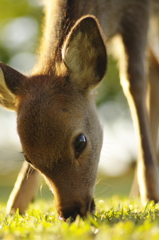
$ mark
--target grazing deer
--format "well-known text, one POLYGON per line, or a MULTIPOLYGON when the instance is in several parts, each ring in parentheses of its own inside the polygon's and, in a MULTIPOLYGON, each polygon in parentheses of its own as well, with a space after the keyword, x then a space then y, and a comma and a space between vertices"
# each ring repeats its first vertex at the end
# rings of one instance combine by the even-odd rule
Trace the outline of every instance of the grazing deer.
POLYGON ((24 163, 8 203, 7 212, 12 214, 18 207, 21 214, 23 213, 34 196, 38 186, 38 171, 42 173, 55 196, 55 200, 58 213, 63 220, 71 216, 74 220, 78 214, 83 217, 95 210, 93 196, 102 141, 102 131, 97 116, 94 101, 94 90, 105 74, 107 63, 107 55, 102 33, 96 18, 99 20, 108 42, 118 33, 122 41, 122 51, 118 56, 120 67, 121 84, 129 103, 138 137, 139 153, 137 171, 140 194, 143 201, 148 200, 159 201, 159 179, 157 163, 151 139, 149 119, 145 101, 146 93, 145 53, 147 42, 147 33, 151 7, 151 0, 129 0, 125 1, 101 0, 82 1, 60 0, 47 0, 45 8, 45 20, 44 31, 38 61, 32 72, 31 76, 27 77, 0 62, 0 101, 1 105, 17 112, 17 127, 22 146, 25 159, 24 163), (30 165, 33 169, 27 177, 30 165))

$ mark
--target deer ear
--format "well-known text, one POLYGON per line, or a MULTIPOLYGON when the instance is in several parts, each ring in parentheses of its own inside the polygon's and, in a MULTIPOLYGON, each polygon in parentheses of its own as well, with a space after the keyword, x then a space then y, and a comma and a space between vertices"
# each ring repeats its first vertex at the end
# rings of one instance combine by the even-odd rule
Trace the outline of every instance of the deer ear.
POLYGON ((26 77, 17 71, 6 65, 2 63, 0 63, 0 103, 2 106, 12 110, 14 110, 16 109, 15 102, 15 96, 19 94, 20 94, 21 84, 22 82, 26 77))
POLYGON ((107 61, 107 57, 106 48, 103 40, 101 31, 98 23, 96 19, 92 16, 87 16, 80 19, 74 26, 71 30, 64 44, 62 51, 62 56, 65 63, 68 69, 69 77, 83 88, 92 88, 96 86, 100 82, 104 76, 106 71, 107 61))

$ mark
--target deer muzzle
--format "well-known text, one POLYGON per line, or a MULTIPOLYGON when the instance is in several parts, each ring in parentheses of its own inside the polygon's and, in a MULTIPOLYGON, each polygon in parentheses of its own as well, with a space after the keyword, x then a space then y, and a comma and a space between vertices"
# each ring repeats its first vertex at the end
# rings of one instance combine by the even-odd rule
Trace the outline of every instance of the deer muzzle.
POLYGON ((95 203, 93 199, 90 199, 89 201, 81 203, 80 202, 76 202, 72 204, 68 207, 59 207, 58 206, 57 211, 59 215, 59 219, 61 220, 65 220, 65 221, 69 218, 73 221, 75 220, 78 215, 83 218, 86 217, 87 217, 88 214, 93 214, 95 211, 95 203))

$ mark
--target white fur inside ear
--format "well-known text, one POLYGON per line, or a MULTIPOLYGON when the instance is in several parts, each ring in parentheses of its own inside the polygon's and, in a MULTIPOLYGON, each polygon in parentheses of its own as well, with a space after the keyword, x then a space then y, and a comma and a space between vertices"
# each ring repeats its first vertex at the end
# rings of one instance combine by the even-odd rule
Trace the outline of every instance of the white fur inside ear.
POLYGON ((9 90, 5 82, 5 79, 4 74, 1 67, 0 68, 0 105, 2 105, 2 106, 11 110, 15 110, 16 109, 15 104, 15 97, 9 90))
POLYGON ((0 69, 0 85, 3 85, 5 81, 4 80, 4 76, 1 66, 0 69))
MULTIPOLYGON (((62 51, 62 57, 64 61, 71 71, 72 71, 79 74, 81 66, 84 65, 84 58, 83 60, 82 56, 87 53, 85 52, 87 51, 83 52, 80 46, 83 38, 83 42, 85 38, 84 33, 83 36, 81 32, 77 32, 79 33, 74 37, 76 38, 71 39, 71 42, 69 38, 65 41, 62 51)), ((88 39, 86 41, 87 43, 88 39)), ((76 76, 79 77, 79 76, 80 75, 76 76)), ((86 37, 87 38, 87 35, 86 37)))
POLYGON ((78 32, 75 37, 70 40, 69 37, 66 41, 62 49, 62 57, 65 63, 68 68, 70 76, 73 79, 83 88, 84 88, 89 85, 91 89, 91 84, 92 78, 95 82, 95 73, 94 68, 95 70, 97 52, 96 51, 93 47, 88 35, 81 32, 78 32))
POLYGON ((95 88, 102 79, 105 73, 107 60, 106 55, 106 50, 104 42, 97 22, 95 18, 91 16, 87 16, 87 17, 79 19, 74 26, 70 31, 63 45, 62 50, 62 57, 65 64, 68 70, 69 77, 73 84, 74 82, 78 88, 83 89, 91 90, 91 89, 95 88))

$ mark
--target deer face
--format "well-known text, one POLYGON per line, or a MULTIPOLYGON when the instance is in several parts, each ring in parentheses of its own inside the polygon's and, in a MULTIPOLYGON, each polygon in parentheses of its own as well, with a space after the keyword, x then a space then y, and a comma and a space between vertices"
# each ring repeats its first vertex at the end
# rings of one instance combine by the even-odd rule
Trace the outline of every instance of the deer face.
POLYGON ((36 74, 29 78, 23 77, 18 73, 14 73, 15 77, 10 80, 8 72, 15 71, 1 64, 4 75, 6 85, 5 90, 8 89, 15 95, 17 106, 17 127, 26 161, 30 163, 32 167, 40 171, 44 176, 55 196, 57 210, 61 218, 65 219, 70 216, 74 218, 79 214, 81 216, 86 216, 87 212, 91 213, 95 210, 95 206, 93 198, 94 189, 100 152, 102 144, 102 131, 96 113, 93 95, 93 90, 104 75, 106 67, 106 50, 97 24, 94 18, 88 17, 79 21, 72 29, 64 44, 62 51, 63 60, 57 74, 56 68, 51 74, 36 74))
POLYGON ((20 102, 17 121, 18 125, 18 130, 26 160, 35 168, 39 170, 45 177, 55 195, 56 202, 58 211, 61 217, 66 218, 75 214, 86 215, 86 212, 90 212, 94 210, 93 197, 94 188, 97 172, 97 168, 102 142, 102 131, 97 117, 93 100, 87 94, 83 94, 70 83, 68 78, 62 79, 57 78, 52 85, 46 83, 46 79, 40 84, 40 79, 31 79, 30 83, 31 89, 30 91, 26 85, 25 88, 26 94, 20 102), (33 89, 33 85, 32 81, 36 82, 38 86, 33 89))

